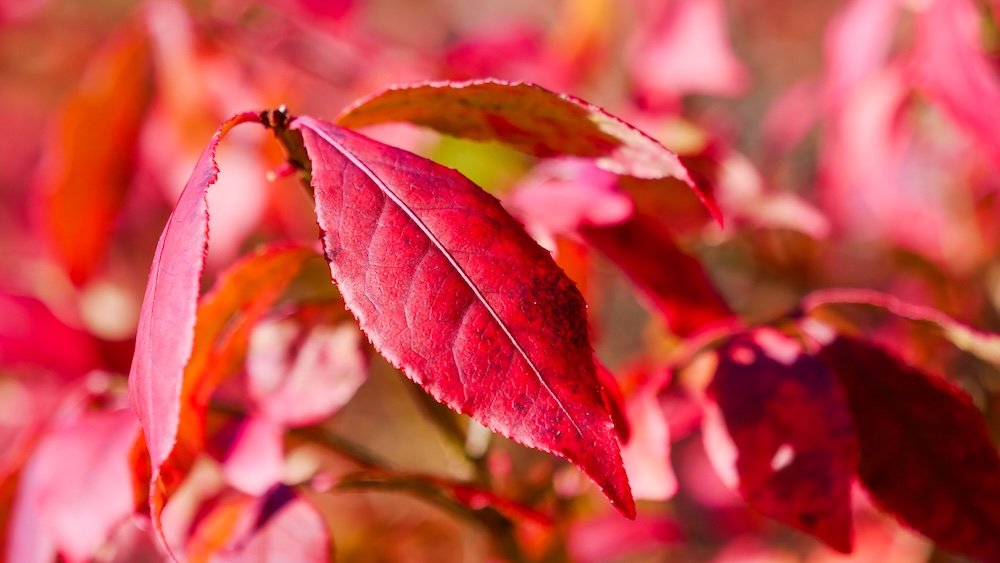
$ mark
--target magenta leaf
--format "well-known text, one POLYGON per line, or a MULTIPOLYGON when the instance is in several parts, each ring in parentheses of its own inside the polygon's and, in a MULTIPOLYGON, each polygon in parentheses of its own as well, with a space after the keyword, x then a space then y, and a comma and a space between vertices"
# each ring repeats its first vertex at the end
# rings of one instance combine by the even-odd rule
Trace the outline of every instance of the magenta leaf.
POLYGON ((847 553, 852 549, 850 486, 857 459, 857 448, 849 409, 837 381, 823 363, 811 355, 802 354, 795 341, 770 329, 761 329, 733 338, 719 350, 719 363, 708 393, 715 399, 737 451, 736 468, 740 492, 750 505, 764 514, 815 536, 836 550, 847 553))
POLYGON ((180 399, 184 370, 192 352, 201 276, 208 242, 208 228, 207 189, 217 180, 218 168, 214 159, 217 146, 226 132, 237 124, 258 120, 258 113, 244 113, 231 118, 215 134, 201 156, 164 229, 155 252, 138 325, 134 358, 129 378, 130 400, 142 426, 154 473, 169 455, 176 440, 181 408, 180 399))
POLYGON ((601 227, 585 227, 579 230, 585 241, 617 265, 636 286, 656 311, 663 315, 673 332, 681 336, 686 336, 706 326, 731 320, 733 314, 697 259, 678 248, 666 226, 655 218, 637 212, 632 218, 620 224, 601 227))
POLYGON ((464 82, 427 82, 393 87, 359 101, 344 111, 336 120, 339 125, 354 128, 389 122, 407 122, 431 128, 446 134, 475 140, 503 142, 525 152, 541 157, 575 156, 593 158, 598 166, 616 174, 647 179, 676 179, 690 186, 721 225, 721 215, 711 195, 697 187, 677 155, 646 134, 600 108, 572 96, 555 93, 530 83, 481 79, 464 82))
POLYGON ((83 330, 68 325, 53 313, 45 303, 33 297, 18 295, 0 291, 0 316, 5 322, 0 325, 0 367, 11 371, 26 370, 34 372, 46 372, 68 381, 84 376, 91 370, 100 366, 100 350, 96 339, 83 330))
POLYGON ((1000 459, 984 418, 967 395, 945 380, 930 375, 871 344, 850 337, 839 337, 821 351, 821 356, 841 381, 855 422, 860 450, 859 477, 876 503, 945 548, 988 561, 1000 561, 1000 459))
POLYGON ((583 297, 546 251, 537 245, 495 200, 457 172, 337 126, 301 116, 291 126, 301 132, 310 159, 317 214, 331 271, 345 302, 379 352, 442 403, 523 444, 564 457, 586 472, 623 513, 634 516, 634 505, 610 418, 594 368, 583 297))

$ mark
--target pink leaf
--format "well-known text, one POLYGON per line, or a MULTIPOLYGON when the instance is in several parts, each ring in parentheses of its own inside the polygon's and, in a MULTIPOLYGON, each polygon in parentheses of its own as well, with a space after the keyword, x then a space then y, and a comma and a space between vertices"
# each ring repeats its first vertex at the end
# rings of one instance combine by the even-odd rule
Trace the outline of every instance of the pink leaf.
POLYGON ((634 505, 621 461, 610 416, 595 373, 582 296, 545 250, 539 247, 493 198, 452 170, 333 125, 303 116, 292 123, 302 133, 311 162, 318 219, 332 275, 349 307, 378 351, 438 400, 522 444, 560 455, 582 468, 624 514, 634 515, 634 505))
POLYGON ((656 311, 663 315, 674 333, 684 337, 711 324, 729 321, 733 318, 732 313, 697 259, 685 253, 676 246, 669 231, 660 221, 644 214, 638 213, 624 223, 602 228, 586 227, 579 232, 586 241, 622 269, 656 311))
POLYGON ((602 226, 612 225, 624 221, 632 214, 634 206, 630 197, 619 189, 616 175, 599 168, 589 161, 573 157, 542 162, 513 189, 505 200, 505 207, 526 226, 527 230, 538 238, 546 238, 573 233, 585 225, 602 226))
POLYGON ((259 416, 253 416, 243 421, 237 430, 236 435, 223 464, 223 476, 228 484, 241 491, 254 496, 261 495, 274 485, 280 482, 283 474, 284 464, 283 434, 285 430, 280 424, 259 416))
POLYGON ((129 379, 130 400, 142 426, 154 471, 165 461, 175 443, 180 411, 180 396, 184 370, 192 351, 200 282, 208 241, 208 213, 206 196, 208 187, 215 183, 218 173, 214 158, 216 148, 226 132, 236 125, 259 119, 256 113, 244 113, 236 116, 225 123, 213 137, 200 158, 163 231, 154 256, 137 331, 135 353, 129 379))
POLYGON ((823 87, 823 95, 828 105, 836 106, 864 80, 882 66, 892 44, 894 29, 901 5, 900 0, 852 0, 845 5, 829 24, 824 39, 824 53, 826 61, 826 70, 823 87))
POLYGON ((836 380, 823 364, 813 357, 801 354, 796 342, 769 328, 733 338, 719 350, 719 364, 708 393, 717 403, 737 451, 736 468, 740 492, 751 506, 765 514, 813 535, 839 551, 850 553, 852 546, 850 487, 857 456, 850 412, 836 380))
POLYGON ((996 532, 1000 527, 1000 459, 984 419, 967 395, 949 383, 907 364, 878 347, 853 338, 841 337, 821 350, 821 356, 837 376, 845 389, 857 432, 860 449, 859 477, 876 503, 945 548, 988 561, 1000 561, 1000 537, 996 532))
POLYGON ((624 556, 636 554, 659 554, 666 547, 678 544, 684 541, 681 525, 673 517, 665 516, 641 514, 633 521, 626 520, 615 514, 608 514, 574 523, 567 540, 569 551, 573 561, 584 563, 598 563, 620 559, 624 556))
POLYGON ((305 498, 297 494, 295 490, 279 484, 257 499, 240 495, 220 497, 200 520, 187 546, 187 557, 194 562, 208 561, 232 563, 262 563, 274 561, 292 561, 306 563, 320 563, 332 560, 332 540, 322 514, 305 498))
POLYGON ((944 109, 986 149, 993 159, 1000 159, 1000 77, 995 64, 982 49, 980 35, 981 17, 978 5, 967 0, 933 0, 918 18, 918 39, 912 61, 917 82, 930 96, 943 105, 944 109))
POLYGON ((293 561, 305 563, 323 563, 331 560, 331 539, 329 530, 321 513, 307 499, 297 496, 283 503, 270 514, 266 502, 261 508, 258 514, 258 521, 263 520, 263 524, 243 543, 231 551, 219 553, 216 559, 221 563, 263 563, 275 561, 293 561))
POLYGON ((633 430, 631 438, 622 450, 622 456, 635 497, 639 499, 666 500, 673 496, 677 488, 677 481, 672 468, 670 457, 671 438, 666 417, 659 403, 657 395, 658 389, 648 386, 644 386, 627 399, 627 416, 633 430))
POLYGON ((293 318, 263 321, 253 330, 247 360, 249 390, 258 409, 271 420, 292 426, 308 425, 321 421, 347 403, 367 377, 367 362, 362 347, 361 336, 354 325, 347 323, 336 325, 320 324, 305 326, 293 318))
POLYGON ((711 195, 698 188, 677 155, 644 133, 598 107, 572 96, 554 93, 532 84, 485 79, 465 82, 430 82, 394 87, 359 101, 341 113, 337 120, 340 125, 353 128, 388 122, 408 122, 434 129, 442 133, 474 140, 503 142, 527 153, 542 157, 574 156, 592 158, 599 167, 616 174, 648 179, 677 179, 687 184, 698 196, 721 225, 722 219, 711 195))
POLYGON ((670 2, 653 2, 658 6, 669 4, 662 14, 640 14, 644 22, 652 22, 630 60, 629 70, 633 81, 647 103, 658 105, 675 100, 679 96, 691 93, 725 95, 738 95, 747 87, 748 73, 728 44, 725 9, 721 0, 674 0, 670 2))
POLYGON ((56 550, 71 562, 91 560, 98 549, 134 508, 128 456, 138 430, 134 414, 124 411, 85 414, 75 421, 57 426, 44 437, 22 473, 12 526, 12 542, 7 547, 7 560, 29 562, 47 560, 42 554, 50 549, 56 550), (67 461, 87 470, 66 471, 67 461))

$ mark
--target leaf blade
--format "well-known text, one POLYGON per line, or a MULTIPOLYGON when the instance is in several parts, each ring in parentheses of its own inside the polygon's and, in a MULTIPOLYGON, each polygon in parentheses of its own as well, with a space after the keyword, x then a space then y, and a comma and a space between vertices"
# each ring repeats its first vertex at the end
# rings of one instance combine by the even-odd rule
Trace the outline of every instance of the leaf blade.
POLYGON ((349 307, 378 351, 440 401, 522 444, 560 455, 581 467, 623 512, 632 513, 634 507, 592 359, 582 297, 545 251, 536 245, 495 200, 456 172, 334 125, 301 116, 291 126, 302 133, 312 164, 317 214, 332 275, 349 307))
POLYGON ((523 82, 509 82, 493 79, 479 79, 462 82, 425 82, 393 87, 358 101, 343 111, 335 121, 341 126, 353 128, 388 122, 407 122, 431 128, 448 135, 482 141, 489 140, 504 142, 524 152, 541 157, 574 156, 593 158, 598 166, 616 174, 648 179, 676 178, 692 189, 721 226, 722 216, 711 194, 698 187, 677 155, 638 129, 600 108, 573 96, 555 93, 534 84, 523 82))
POLYGON ((991 561, 1000 559, 1000 541, 995 532, 1000 526, 1000 460, 983 417, 968 396, 943 379, 937 378, 905 363, 879 347, 851 337, 841 336, 821 350, 820 355, 843 384, 855 422, 860 450, 859 478, 878 505, 891 512, 900 520, 946 548, 991 561))
POLYGON ((837 380, 822 362, 801 350, 794 341, 770 329, 760 329, 730 339, 719 351, 719 363, 708 392, 717 405, 737 451, 736 470, 739 477, 739 491, 751 506, 762 513, 814 536, 838 551, 851 553, 853 541, 850 494, 852 477, 858 456, 851 415, 837 380))

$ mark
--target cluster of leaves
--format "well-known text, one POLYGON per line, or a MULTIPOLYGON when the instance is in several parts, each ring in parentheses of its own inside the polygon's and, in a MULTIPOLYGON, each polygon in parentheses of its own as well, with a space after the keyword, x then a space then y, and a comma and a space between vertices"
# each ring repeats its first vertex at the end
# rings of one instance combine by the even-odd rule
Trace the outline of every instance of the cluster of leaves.
MULTIPOLYGON (((154 0, 107 41, 57 120, 36 173, 37 231, 61 284, 43 292, 24 289, 52 273, 24 273, 0 292, 0 402, 12 413, 1 434, 0 489, 4 557, 12 561, 93 560, 329 560, 336 542, 365 554, 374 536, 333 525, 339 493, 407 495, 438 507, 486 538, 489 552, 507 559, 605 560, 653 549, 721 561, 791 549, 919 558, 936 546, 978 560, 1000 562, 1000 460, 989 425, 1000 352, 1000 336, 972 328, 937 309, 908 303, 929 298, 967 316, 994 306, 961 288, 994 284, 992 233, 1000 133, 1000 78, 985 47, 998 15, 967 0, 934 0, 918 9, 893 0, 852 0, 826 28, 824 75, 792 84, 773 106, 761 129, 774 170, 760 170, 722 131, 683 117, 685 94, 736 95, 748 89, 749 74, 728 47, 721 0, 682 0, 636 9, 650 16, 629 45, 629 122, 563 91, 587 90, 589 62, 613 51, 601 23, 612 4, 594 0, 566 1, 567 34, 544 38, 516 29, 459 41, 442 56, 448 79, 497 75, 547 84, 484 78, 412 83, 374 90, 329 121, 280 109, 237 112, 268 98, 297 98, 289 90, 259 97, 224 50, 172 43, 193 33, 181 4, 154 0), (374 429, 342 434, 331 423, 352 409, 384 408, 365 424, 407 424, 391 393, 362 397, 364 388, 399 377, 410 380, 411 399, 457 471, 391 461, 367 443, 374 429), (816 163, 819 204, 763 185, 795 174, 796 153, 817 142, 807 135, 821 121, 816 163), (176 202, 163 222, 144 218, 157 207, 140 187, 159 182, 176 202), (126 283, 146 283, 140 308, 118 312, 126 283), (607 345, 645 322, 640 344, 607 345), (621 516, 608 513, 577 472, 587 476, 621 516), (911 42, 890 40, 906 18, 915 20, 911 42), (188 168, 182 155, 196 162, 179 196, 171 186, 188 168), (699 537, 720 537, 718 553, 698 545, 699 537), (785 547, 746 546, 751 535, 785 547), (614 299, 643 307, 623 316, 614 299), (956 138, 939 140, 928 120, 956 138), (275 139, 244 133, 258 125, 275 139), (200 147, 226 112, 232 116, 200 147)), ((357 6, 291 1, 274 5, 336 28, 348 53, 369 53, 388 67, 414 64, 355 35, 357 6)), ((216 32, 239 44, 253 34, 218 20, 216 32)), ((357 56, 351 92, 386 82, 364 75, 357 56)), ((378 524, 378 509, 353 507, 349 517, 378 524)), ((415 444, 418 459, 440 445, 415 444)), ((33 237, 9 245, 33 250, 33 237)))

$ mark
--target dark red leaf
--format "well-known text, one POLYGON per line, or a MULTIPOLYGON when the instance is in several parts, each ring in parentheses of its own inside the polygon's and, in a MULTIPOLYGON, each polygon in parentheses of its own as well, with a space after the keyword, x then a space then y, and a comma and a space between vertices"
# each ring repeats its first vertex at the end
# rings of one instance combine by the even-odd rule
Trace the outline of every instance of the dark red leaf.
POLYGON ((716 400, 737 452, 736 466, 740 492, 750 505, 764 514, 811 534, 839 551, 850 552, 852 548, 850 489, 853 472, 857 462, 857 450, 850 413, 839 385, 826 366, 813 356, 802 354, 796 342, 770 329, 762 329, 732 339, 719 349, 719 363, 708 393, 716 400))
POLYGON ((881 348, 853 338, 841 336, 824 348, 820 354, 843 384, 855 423, 860 449, 859 477, 876 503, 899 518, 905 524, 919 531, 946 548, 988 561, 1000 561, 1000 459, 984 419, 967 395, 948 382, 907 364, 881 348))
POLYGON ((344 111, 337 119, 337 124, 353 128, 388 122, 408 122, 431 128, 449 135, 483 141, 491 140, 509 144, 527 153, 542 157, 573 156, 593 158, 600 167, 617 174, 648 179, 675 178, 687 184, 699 197, 721 225, 721 214, 711 196, 697 187, 677 155, 644 133, 598 107, 572 96, 552 92, 534 84, 482 79, 465 82, 430 82, 394 87, 359 101, 344 111))
POLYGON ((603 227, 584 227, 579 231, 585 240, 619 267, 639 289, 657 311, 664 315, 672 331, 681 336, 686 336, 708 325, 732 319, 734 315, 714 286, 698 260, 678 248, 666 226, 653 217, 638 212, 624 223, 603 227))
POLYGON ((594 368, 583 299, 570 280, 497 201, 455 171, 333 125, 302 116, 292 124, 302 133, 310 160, 318 219, 334 282, 377 350, 438 400, 522 444, 560 455, 581 467, 623 513, 634 515, 634 505, 622 465, 612 423, 594 368))

